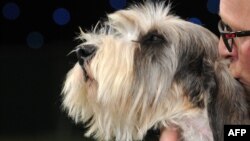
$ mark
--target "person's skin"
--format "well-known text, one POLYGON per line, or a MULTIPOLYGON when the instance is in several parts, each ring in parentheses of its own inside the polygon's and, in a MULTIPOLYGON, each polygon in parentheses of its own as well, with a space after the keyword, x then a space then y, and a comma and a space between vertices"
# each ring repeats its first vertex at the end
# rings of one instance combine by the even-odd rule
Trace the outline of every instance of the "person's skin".
POLYGON ((180 129, 179 131, 177 127, 172 127, 174 128, 164 129, 165 130, 161 133, 160 140, 161 141, 179 141, 180 139, 180 129))
MULTIPOLYGON (((233 77, 241 82, 244 87, 248 92, 248 95, 250 95, 250 36, 245 36, 247 37, 239 37, 233 40, 235 41, 235 42, 233 46, 232 52, 229 52, 225 46, 224 42, 223 42, 222 38, 220 38, 219 45, 219 52, 222 57, 230 60, 229 68, 230 72, 233 76, 233 77)), ((230 26, 233 30, 233 31, 237 31, 250 30, 250 1, 248 0, 220 0, 220 10, 219 14, 223 22, 230 26)), ((160 141, 178 141, 178 133, 177 133, 173 130, 168 131, 170 130, 165 129, 161 134, 160 139, 160 141)))

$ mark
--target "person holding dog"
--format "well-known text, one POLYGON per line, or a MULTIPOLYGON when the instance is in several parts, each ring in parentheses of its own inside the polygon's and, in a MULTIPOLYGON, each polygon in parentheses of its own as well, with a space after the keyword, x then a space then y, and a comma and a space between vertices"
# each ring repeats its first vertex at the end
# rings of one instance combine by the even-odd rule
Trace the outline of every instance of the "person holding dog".
MULTIPOLYGON (((218 24, 218 28, 221 35, 218 47, 219 49, 219 54, 224 58, 230 60, 229 68, 230 72, 233 76, 236 79, 243 85, 248 94, 248 97, 250 97, 250 39, 250 20, 249 16, 250 10, 250 4, 249 0, 220 0, 220 9, 219 14, 221 18, 218 24)), ((165 129, 161 132, 160 141, 178 141, 180 136, 179 135, 180 130, 174 126, 172 129, 165 129)))

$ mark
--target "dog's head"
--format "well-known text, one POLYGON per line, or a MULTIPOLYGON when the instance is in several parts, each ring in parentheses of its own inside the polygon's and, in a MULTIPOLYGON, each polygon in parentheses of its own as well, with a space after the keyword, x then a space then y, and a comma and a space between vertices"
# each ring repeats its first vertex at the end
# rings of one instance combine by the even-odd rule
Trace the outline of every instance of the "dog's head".
POLYGON ((117 139, 142 139, 148 129, 153 127, 158 128, 174 123, 175 124, 185 117, 187 119, 191 119, 202 112, 202 108, 206 107, 205 100, 206 94, 211 90, 209 81, 214 78, 209 71, 212 71, 212 64, 218 57, 217 44, 218 40, 216 36, 206 29, 198 25, 185 21, 170 13, 170 6, 166 6, 162 3, 155 4, 148 2, 148 3, 135 5, 127 9, 118 11, 108 15, 108 19, 89 32, 81 32, 79 39, 85 41, 75 49, 79 60, 68 74, 63 91, 64 98, 63 103, 64 107, 68 110, 69 115, 74 118, 77 122, 84 122, 89 121, 90 128, 88 134, 93 134, 100 139, 110 139, 114 137, 117 139))

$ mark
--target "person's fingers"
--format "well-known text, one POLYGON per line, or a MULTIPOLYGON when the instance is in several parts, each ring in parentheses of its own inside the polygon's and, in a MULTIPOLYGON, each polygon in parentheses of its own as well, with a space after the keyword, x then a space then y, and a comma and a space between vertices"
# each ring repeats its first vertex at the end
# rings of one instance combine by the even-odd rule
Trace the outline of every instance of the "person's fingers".
POLYGON ((160 139, 159 141, 178 141, 180 137, 180 134, 178 129, 176 128, 173 128, 169 129, 165 129, 161 132, 160 139))

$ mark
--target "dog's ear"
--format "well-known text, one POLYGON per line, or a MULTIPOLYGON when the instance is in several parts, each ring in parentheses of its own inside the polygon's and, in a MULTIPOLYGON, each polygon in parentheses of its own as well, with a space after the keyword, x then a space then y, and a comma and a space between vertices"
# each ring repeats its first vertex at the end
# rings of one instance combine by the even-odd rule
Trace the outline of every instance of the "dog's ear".
POLYGON ((215 68, 216 80, 216 91, 212 92, 210 96, 209 97, 208 110, 209 116, 211 129, 213 130, 214 138, 217 141, 224 140, 223 137, 224 136, 223 131, 224 125, 229 124, 233 125, 234 124, 250 124, 249 106, 249 102, 247 100, 247 95, 248 95, 244 90, 244 89, 240 83, 232 77, 226 65, 221 62, 216 62, 215 68))
POLYGON ((204 97, 209 93, 215 91, 215 78, 213 65, 211 61, 205 57, 205 52, 201 52, 195 56, 185 56, 185 59, 181 59, 183 60, 177 69, 177 73, 175 74, 175 78, 174 80, 183 87, 184 91, 184 93, 189 99, 193 104, 201 108, 204 108, 205 106, 206 101, 204 101, 204 97))

